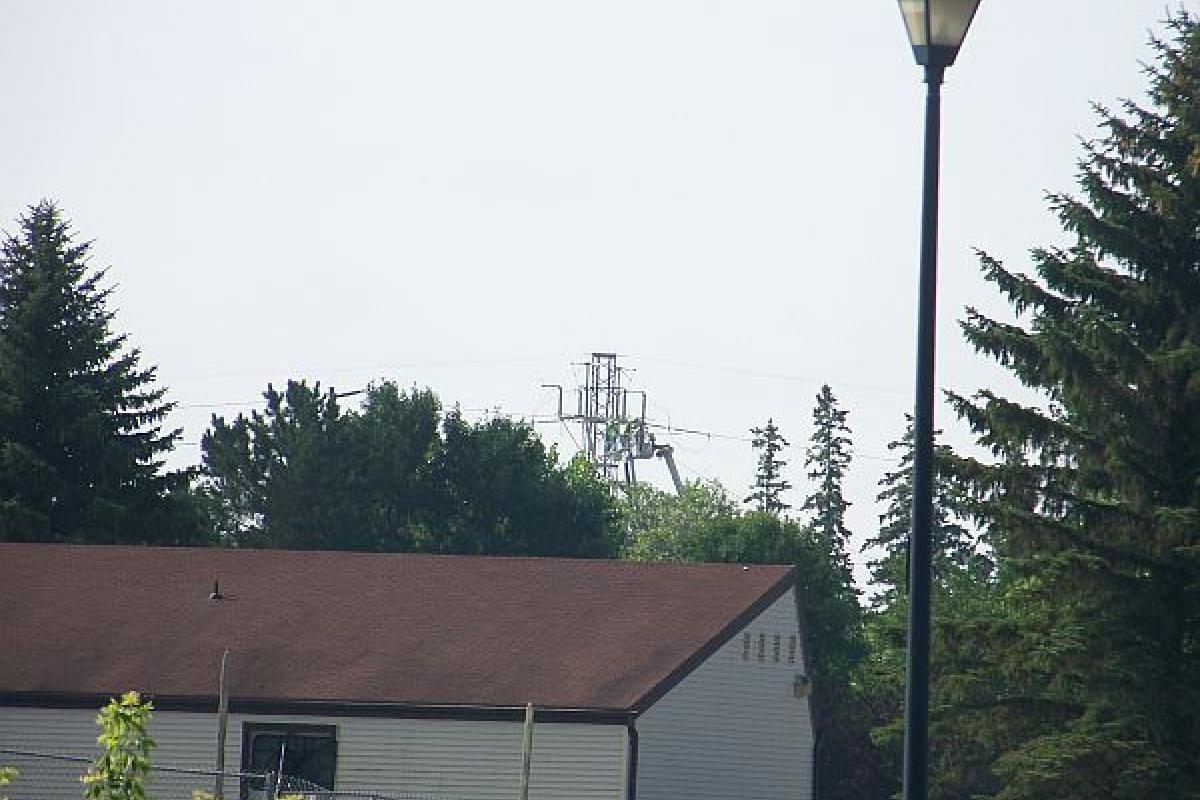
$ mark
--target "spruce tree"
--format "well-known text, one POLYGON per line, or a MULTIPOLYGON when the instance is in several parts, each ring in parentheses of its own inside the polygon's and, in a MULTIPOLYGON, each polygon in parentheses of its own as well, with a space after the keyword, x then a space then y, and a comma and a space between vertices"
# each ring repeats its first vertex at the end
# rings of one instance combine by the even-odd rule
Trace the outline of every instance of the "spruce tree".
MULTIPOLYGON (((888 444, 888 450, 899 457, 899 464, 880 479, 877 499, 884 507, 877 535, 867 540, 864 550, 871 548, 876 555, 869 563, 874 593, 864 622, 870 653, 856 676, 865 694, 881 758, 893 768, 880 771, 897 781, 886 793, 891 797, 899 790, 908 618, 908 548, 912 527, 912 472, 915 451, 911 416, 902 437, 888 444)), ((936 443, 935 452, 932 577, 934 710, 943 708, 940 675, 960 669, 956 652, 973 638, 963 622, 978 618, 978 606, 989 601, 992 569, 987 552, 976 547, 975 537, 965 523, 969 502, 948 468, 955 458, 949 447, 936 443)), ((987 754, 978 744, 960 735, 958 729, 935 714, 931 728, 930 761, 934 777, 930 790, 932 798, 982 796, 995 783, 989 779, 987 754)))
MULTIPOLYGON (((912 525, 912 473, 914 454, 912 418, 907 415, 906 429, 902 437, 889 443, 888 450, 899 456, 899 464, 880 479, 877 499, 884 507, 877 535, 868 539, 863 549, 874 548, 878 555, 870 563, 872 583, 880 590, 874 597, 872 605, 877 608, 888 608, 904 603, 907 594, 908 546, 912 525)), ((954 458, 950 447, 935 443, 934 511, 932 537, 934 591, 949 590, 956 577, 956 571, 973 566, 986 570, 986 558, 977 550, 974 536, 964 523, 969 513, 962 486, 949 475, 946 466, 954 458)))
POLYGON ((788 463, 780 458, 782 452, 789 444, 770 417, 765 426, 751 429, 753 448, 759 452, 757 470, 752 493, 743 502, 753 503, 756 509, 771 514, 781 514, 791 506, 782 500, 782 494, 791 488, 791 484, 782 477, 782 470, 788 463))
POLYGON ((11 541, 147 542, 188 543, 204 537, 195 515, 188 512, 185 475, 163 472, 163 458, 179 437, 179 430, 163 431, 162 424, 172 405, 164 400, 165 389, 155 385, 155 367, 141 367, 139 351, 127 347, 127 336, 112 331, 113 314, 108 308, 112 290, 103 286, 105 271, 89 268, 89 243, 77 241, 54 203, 42 201, 19 220, 19 230, 0 244, 0 538, 11 541))
POLYGON ((1034 276, 1011 270, 987 254, 980 256, 984 275, 1008 299, 1018 319, 1000 322, 970 309, 962 330, 978 351, 995 359, 1042 397, 1041 403, 1012 400, 988 390, 954 401, 995 459, 962 462, 981 500, 979 518, 999 559, 1006 615, 978 621, 971 633, 989 656, 947 678, 968 733, 998 754, 991 768, 1002 783, 997 799, 1200 797, 1200 546, 1200 25, 1182 11, 1169 20, 1170 40, 1155 40, 1156 62, 1146 67, 1150 85, 1148 105, 1126 102, 1118 113, 1099 107, 1102 136, 1086 144, 1080 167, 1081 196, 1053 195, 1050 202, 1072 244, 1033 251, 1034 276))
POLYGON ((821 626, 810 633, 810 665, 814 674, 813 706, 821 746, 815 756, 819 795, 834 800, 878 797, 879 779, 869 738, 869 720, 863 706, 864 698, 854 678, 865 652, 863 615, 847 549, 849 533, 844 520, 849 501, 844 500, 843 480, 851 460, 847 412, 839 408, 830 386, 824 385, 817 395, 813 413, 814 428, 804 460, 812 490, 801 507, 808 514, 800 538, 805 557, 798 562, 799 598, 808 624, 821 626))
POLYGON ((817 395, 813 413, 814 427, 805 459, 808 479, 815 485, 802 507, 810 515, 804 526, 806 546, 824 565, 821 578, 823 586, 813 594, 820 602, 832 604, 838 610, 823 615, 829 618, 840 618, 844 629, 828 643, 829 651, 828 668, 847 680, 851 668, 861 655, 861 610, 848 551, 849 532, 845 524, 845 511, 850 504, 844 498, 842 485, 851 457, 847 412, 840 409, 830 387, 825 384, 817 395))
POLYGON ((849 578, 850 566, 848 551, 849 532, 845 523, 845 512, 851 503, 845 499, 842 487, 846 472, 851 461, 851 442, 846 410, 840 409, 830 387, 826 383, 816 396, 813 414, 814 429, 805 458, 806 475, 815 486, 801 507, 810 514, 811 525, 828 545, 849 578))

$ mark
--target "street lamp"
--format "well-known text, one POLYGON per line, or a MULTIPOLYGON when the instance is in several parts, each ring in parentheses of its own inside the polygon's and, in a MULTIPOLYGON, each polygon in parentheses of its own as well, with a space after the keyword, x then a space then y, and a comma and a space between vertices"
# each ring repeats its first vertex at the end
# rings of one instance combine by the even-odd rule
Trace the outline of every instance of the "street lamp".
POLYGON ((925 128, 916 382, 914 418, 914 453, 909 585, 910 600, 907 657, 904 764, 904 800, 927 800, 931 565, 934 468, 933 426, 935 385, 934 378, 939 149, 940 131, 940 91, 945 69, 953 63, 981 0, 898 0, 917 64, 924 67, 927 88, 925 128))

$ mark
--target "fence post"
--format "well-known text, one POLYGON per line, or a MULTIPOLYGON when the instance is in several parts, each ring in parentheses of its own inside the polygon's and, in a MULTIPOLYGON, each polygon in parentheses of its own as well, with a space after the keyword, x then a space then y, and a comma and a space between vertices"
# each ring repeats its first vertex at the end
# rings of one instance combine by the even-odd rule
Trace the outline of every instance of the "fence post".
POLYGON ((528 800, 529 792, 533 740, 534 708, 532 703, 527 703, 524 724, 522 754, 522 773, 521 778, 519 800, 528 800))
POLYGON ((216 767, 217 774, 215 778, 214 795, 214 800, 223 800, 224 794, 225 751, 228 715, 228 666, 229 652, 227 648, 222 655, 219 675, 218 716, 216 767))

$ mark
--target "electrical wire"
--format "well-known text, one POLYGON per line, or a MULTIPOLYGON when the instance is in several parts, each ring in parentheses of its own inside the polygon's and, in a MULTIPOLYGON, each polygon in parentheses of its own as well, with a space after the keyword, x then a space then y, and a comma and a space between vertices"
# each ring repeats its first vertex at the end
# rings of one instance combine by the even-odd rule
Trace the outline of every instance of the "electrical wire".
POLYGON ((160 373, 160 378, 169 384, 173 379, 184 378, 227 378, 260 375, 264 372, 276 372, 338 374, 373 372, 387 373, 424 367, 477 367, 518 363, 560 361, 565 358, 574 357, 575 353, 551 353, 547 354, 480 358, 447 359, 405 362, 395 362, 385 365, 339 366, 333 369, 308 367, 273 370, 265 370, 261 367, 251 370, 216 372, 176 373, 160 373))
MULTIPOLYGON (((712 364, 707 364, 640 356, 633 356, 644 362, 698 369, 715 370, 775 379, 788 380, 816 381, 812 377, 712 364)), ((501 364, 556 359, 568 354, 547 354, 547 355, 413 362, 406 364, 394 364, 382 371, 393 371, 423 366, 477 366, 483 364, 501 364)), ((675 426, 671 421, 669 410, 667 423, 646 422, 646 427, 661 431, 668 435, 702 437, 709 441, 719 440, 751 444, 754 440, 750 436, 710 431, 697 428, 675 426)), ((540 408, 532 412, 514 415, 531 425, 560 423, 577 449, 584 449, 566 421, 555 414, 542 414, 540 408)), ((262 397, 251 400, 234 400, 176 404, 175 409, 186 410, 248 407, 255 406, 262 402, 262 397)), ((459 407, 464 412, 483 415, 488 418, 502 414, 499 406, 485 408, 459 407)), ((853 457, 874 461, 899 462, 898 457, 852 452, 853 457)), ((580 371, 588 368, 590 362, 571 362, 570 367, 573 381, 579 383, 580 371)), ((888 389, 861 384, 850 384, 873 391, 885 393, 904 394, 898 390, 888 389)), ((360 395, 367 392, 367 388, 335 393, 338 398, 360 395)), ((338 371, 360 371, 381 369, 376 367, 354 367, 338 371)), ((622 376, 632 376, 637 370, 631 367, 622 367, 622 376)), ((209 375, 215 377, 248 374, 253 373, 225 373, 209 375)), ((182 446, 199 446, 199 442, 177 442, 182 446)), ((636 381, 629 385, 639 392, 636 381)))
MULTIPOLYGON (((816 385, 823 385, 829 381, 811 376, 746 368, 720 364, 691 362, 632 355, 630 357, 646 363, 663 365, 710 371, 719 371, 752 377, 812 383, 816 385)), ((839 385, 881 394, 889 394, 907 397, 909 393, 905 389, 852 382, 839 381, 839 385)))

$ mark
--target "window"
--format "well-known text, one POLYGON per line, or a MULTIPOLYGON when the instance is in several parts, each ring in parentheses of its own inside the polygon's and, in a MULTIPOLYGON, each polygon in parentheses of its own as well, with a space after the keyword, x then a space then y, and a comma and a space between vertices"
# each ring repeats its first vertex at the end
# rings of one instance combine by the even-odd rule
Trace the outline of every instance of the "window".
MULTIPOLYGON (((288 779, 333 790, 337 755, 336 730, 335 726, 256 723, 245 723, 243 727, 242 754, 242 770, 253 773, 281 773, 288 779)), ((247 800, 261 797, 265 787, 263 779, 245 779, 242 788, 242 797, 247 800)))
POLYGON ((766 637, 765 633, 759 633, 757 645, 757 659, 760 663, 765 661, 765 651, 766 647, 765 645, 766 637))
POLYGON ((772 663, 780 663, 781 647, 781 635, 776 633, 773 637, 772 654, 772 663))
POLYGON ((788 654, 788 664, 795 664, 797 656, 797 651, 798 643, 797 636, 793 635, 789 637, 788 654))
POLYGON ((742 661, 750 661, 751 643, 751 633, 745 631, 743 638, 742 661))

